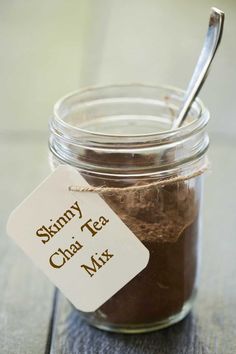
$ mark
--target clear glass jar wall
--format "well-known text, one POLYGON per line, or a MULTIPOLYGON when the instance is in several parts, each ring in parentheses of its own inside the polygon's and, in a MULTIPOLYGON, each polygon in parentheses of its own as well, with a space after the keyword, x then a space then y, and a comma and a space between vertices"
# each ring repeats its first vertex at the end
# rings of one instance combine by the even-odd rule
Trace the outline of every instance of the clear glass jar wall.
POLYGON ((198 273, 199 236, 201 217, 202 176, 193 177, 197 171, 201 171, 206 163, 206 153, 209 142, 208 136, 205 130, 210 115, 199 100, 194 103, 184 126, 171 132, 170 127, 183 98, 183 92, 174 88, 139 85, 121 85, 94 88, 74 93, 60 100, 55 106, 54 115, 50 122, 50 158, 52 169, 61 164, 68 164, 76 167, 91 185, 100 186, 117 187, 111 192, 102 194, 103 198, 150 251, 150 259, 147 267, 94 313, 83 313, 84 318, 93 325, 103 329, 125 332, 143 332, 165 327, 182 319, 190 310, 196 293, 198 273), (181 177, 177 182, 165 184, 166 179, 181 177), (160 180, 164 181, 162 186, 154 184, 160 180), (125 188, 141 185, 145 188, 125 188))

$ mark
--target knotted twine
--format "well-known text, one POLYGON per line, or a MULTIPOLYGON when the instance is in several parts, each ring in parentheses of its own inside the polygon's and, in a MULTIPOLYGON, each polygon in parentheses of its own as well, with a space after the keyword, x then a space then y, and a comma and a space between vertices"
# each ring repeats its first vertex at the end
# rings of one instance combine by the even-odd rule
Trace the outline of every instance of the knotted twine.
POLYGON ((172 243, 177 241, 187 228, 193 226, 197 219, 198 213, 197 199, 195 199, 195 193, 194 189, 183 185, 180 191, 177 186, 181 186, 181 182, 186 181, 203 174, 208 169, 209 165, 208 160, 201 168, 186 175, 179 175, 171 177, 145 184, 120 187, 94 186, 90 185, 86 186, 68 186, 69 190, 75 192, 89 192, 100 193, 101 195, 114 211, 118 214, 121 219, 134 233, 142 242, 168 242, 172 243), (177 189, 166 190, 161 188, 173 185, 176 184, 177 189))
POLYGON ((179 182, 186 181, 198 176, 202 175, 208 168, 209 166, 209 162, 207 161, 203 166, 202 168, 191 173, 186 175, 180 175, 172 177, 170 177, 159 180, 146 184, 139 185, 135 185, 123 187, 118 187, 96 186, 90 186, 92 185, 84 186, 70 186, 68 187, 69 191, 78 192, 87 192, 106 193, 118 191, 122 190, 123 191, 138 190, 147 188, 155 186, 159 186, 161 187, 165 186, 179 182))

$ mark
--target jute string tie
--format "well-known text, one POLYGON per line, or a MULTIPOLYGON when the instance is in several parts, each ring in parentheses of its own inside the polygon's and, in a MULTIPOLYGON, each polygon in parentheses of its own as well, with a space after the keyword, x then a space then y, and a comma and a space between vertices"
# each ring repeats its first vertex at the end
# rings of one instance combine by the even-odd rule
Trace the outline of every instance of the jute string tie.
POLYGON ((69 191, 78 192, 87 192, 106 193, 118 191, 122 191, 139 190, 155 186, 159 186, 161 187, 175 183, 189 180, 193 178, 201 175, 208 169, 209 165, 208 161, 202 168, 191 173, 187 175, 181 175, 173 177, 171 177, 160 180, 155 181, 147 184, 139 185, 134 185, 125 187, 121 187, 93 186, 70 186, 68 187, 69 191))

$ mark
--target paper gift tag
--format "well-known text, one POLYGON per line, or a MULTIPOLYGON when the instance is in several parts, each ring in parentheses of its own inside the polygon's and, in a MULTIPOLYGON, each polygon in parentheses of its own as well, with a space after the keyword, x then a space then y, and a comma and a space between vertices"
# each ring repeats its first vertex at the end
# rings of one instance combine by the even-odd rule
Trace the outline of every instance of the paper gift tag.
POLYGON ((147 249, 113 211, 99 195, 93 192, 72 192, 67 188, 72 185, 88 186, 88 184, 75 168, 68 166, 60 166, 33 191, 11 214, 8 221, 7 232, 32 260, 79 310, 87 312, 94 311, 98 308, 141 271, 146 267, 149 259, 149 253, 147 249))

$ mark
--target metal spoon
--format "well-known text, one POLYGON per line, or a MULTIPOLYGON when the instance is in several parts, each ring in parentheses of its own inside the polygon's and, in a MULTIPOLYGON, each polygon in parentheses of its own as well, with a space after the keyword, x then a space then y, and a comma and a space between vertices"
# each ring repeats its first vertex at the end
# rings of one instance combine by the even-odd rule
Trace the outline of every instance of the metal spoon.
POLYGON ((221 40, 222 35, 223 31, 224 19, 224 12, 218 9, 213 7, 211 10, 209 24, 203 47, 201 52, 196 66, 184 97, 183 102, 178 112, 177 117, 173 122, 172 129, 177 129, 182 125, 185 120, 193 102, 200 90, 202 86, 206 79, 210 65, 213 59, 221 40))

